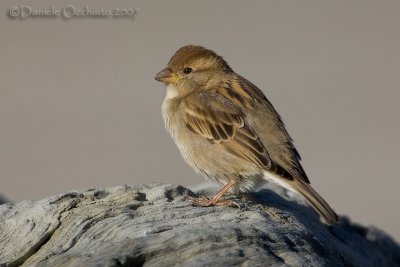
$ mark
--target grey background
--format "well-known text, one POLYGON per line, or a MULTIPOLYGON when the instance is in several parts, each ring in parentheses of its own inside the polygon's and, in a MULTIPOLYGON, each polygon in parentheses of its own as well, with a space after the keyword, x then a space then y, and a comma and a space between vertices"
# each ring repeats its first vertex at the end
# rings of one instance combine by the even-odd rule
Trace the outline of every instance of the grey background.
POLYGON ((400 1, 236 1, 68 1, 79 9, 87 5, 94 9, 140 8, 135 20, 116 18, 77 18, 66 20, 59 18, 34 18, 12 20, 6 14, 12 5, 28 5, 36 9, 54 7, 61 9, 68 4, 64 1, 0 1, 0 192, 12 200, 36 199, 68 190, 80 188, 143 183, 154 181, 192 185, 203 181, 184 163, 171 139, 164 129, 160 108, 165 92, 164 86, 153 80, 154 75, 165 66, 170 57, 180 46, 193 43, 203 45, 224 56, 236 72, 246 77, 262 89, 282 116, 303 158, 303 164, 313 185, 340 214, 347 214, 363 224, 375 224, 400 239, 400 223, 398 191, 400 185, 398 171, 400 160, 399 86, 400 82, 400 1))

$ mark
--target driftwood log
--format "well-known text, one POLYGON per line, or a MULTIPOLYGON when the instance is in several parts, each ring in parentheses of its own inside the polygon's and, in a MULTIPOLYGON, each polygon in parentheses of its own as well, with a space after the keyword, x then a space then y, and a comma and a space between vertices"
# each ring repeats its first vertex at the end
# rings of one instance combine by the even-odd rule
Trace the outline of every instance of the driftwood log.
POLYGON ((400 247, 390 236, 373 227, 366 227, 352 223, 345 217, 341 217, 341 221, 338 225, 328 226, 320 222, 316 214, 295 197, 287 195, 283 189, 279 192, 268 189, 264 189, 245 199, 237 199, 242 208, 226 207, 194 207, 182 199, 184 195, 196 195, 191 191, 181 186, 154 183, 152 184, 83 190, 64 193, 37 201, 24 201, 17 204, 6 203, 0 206, 0 266, 216 266, 358 266, 362 267, 375 266, 400 266, 400 247))

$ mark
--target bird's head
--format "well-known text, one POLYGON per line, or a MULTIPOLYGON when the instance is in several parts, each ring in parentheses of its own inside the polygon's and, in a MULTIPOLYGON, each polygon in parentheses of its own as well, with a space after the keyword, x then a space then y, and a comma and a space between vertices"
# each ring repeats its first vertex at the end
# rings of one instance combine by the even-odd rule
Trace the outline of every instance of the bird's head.
POLYGON ((175 87, 177 88, 179 94, 185 94, 192 90, 203 89, 214 85, 215 82, 220 81, 223 77, 233 72, 224 59, 211 50, 205 48, 201 46, 189 45, 181 48, 172 56, 166 68, 159 72, 155 77, 156 80, 175 87))

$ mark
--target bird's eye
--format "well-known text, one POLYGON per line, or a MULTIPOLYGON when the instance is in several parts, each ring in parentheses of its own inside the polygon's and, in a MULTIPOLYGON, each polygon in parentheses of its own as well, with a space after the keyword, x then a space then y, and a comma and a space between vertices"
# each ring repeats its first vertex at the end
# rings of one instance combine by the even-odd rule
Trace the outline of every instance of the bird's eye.
POLYGON ((186 67, 188 68, 184 68, 183 71, 185 74, 189 74, 193 71, 192 68, 186 67))

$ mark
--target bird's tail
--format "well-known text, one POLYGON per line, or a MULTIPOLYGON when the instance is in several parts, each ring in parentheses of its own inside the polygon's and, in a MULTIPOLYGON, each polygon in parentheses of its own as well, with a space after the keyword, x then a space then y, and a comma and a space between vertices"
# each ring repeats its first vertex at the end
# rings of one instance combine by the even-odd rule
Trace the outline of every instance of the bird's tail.
POLYGON ((298 180, 294 181, 291 185, 295 191, 299 192, 307 201, 323 218, 328 224, 333 224, 338 222, 338 216, 323 198, 308 184, 302 181, 298 180))

